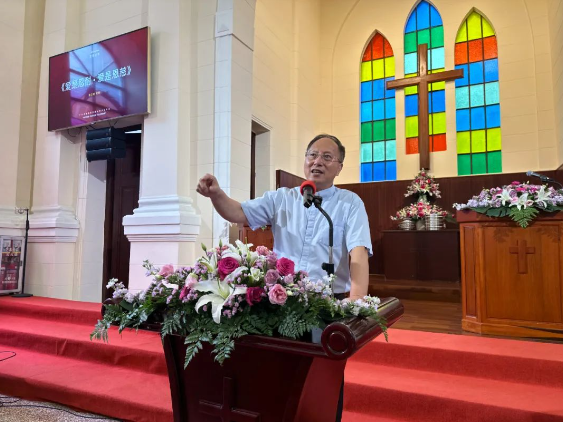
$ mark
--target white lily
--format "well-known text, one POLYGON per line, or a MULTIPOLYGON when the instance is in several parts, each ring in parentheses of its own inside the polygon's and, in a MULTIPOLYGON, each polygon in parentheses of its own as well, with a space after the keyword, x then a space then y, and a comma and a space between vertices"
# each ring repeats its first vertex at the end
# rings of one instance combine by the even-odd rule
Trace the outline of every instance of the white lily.
POLYGON ((248 268, 244 266, 243 266, 236 268, 234 271, 225 277, 224 281, 229 282, 234 282, 241 273, 248 270, 248 268))
POLYGON ((540 190, 537 193, 537 198, 535 201, 536 203, 541 204, 545 208, 547 207, 547 203, 546 200, 549 199, 549 193, 545 191, 545 186, 541 186, 540 190))
POLYGON ((237 247, 240 251, 241 255, 243 258, 247 256, 250 252, 250 249, 248 249, 254 245, 252 244, 245 244, 239 240, 236 240, 235 243, 237 247))
POLYGON ((252 281, 257 282, 259 282, 263 276, 263 272, 260 269, 256 268, 251 268, 249 277, 252 281))
POLYGON ((201 281, 192 287, 196 290, 203 292, 211 292, 203 296, 199 299, 195 306, 196 313, 204 305, 211 303, 213 320, 218 324, 220 323, 221 315, 223 307, 231 298, 233 296, 240 294, 246 294, 247 287, 233 287, 226 281, 222 281, 218 279, 210 279, 212 280, 201 281))
POLYGON ((222 252, 221 257, 223 259, 228 257, 236 259, 239 264, 242 260, 242 258, 239 253, 235 250, 235 251, 230 250, 226 250, 222 252))
POLYGON ((524 193, 518 198, 518 202, 516 204, 516 208, 517 206, 518 210, 521 210, 522 206, 525 210, 529 204, 530 206, 528 199, 528 193, 524 193))
POLYGON ((502 205, 505 206, 506 204, 506 202, 511 203, 513 198, 510 195, 510 190, 506 189, 503 189, 502 193, 498 194, 497 197, 499 197, 501 200, 502 205))

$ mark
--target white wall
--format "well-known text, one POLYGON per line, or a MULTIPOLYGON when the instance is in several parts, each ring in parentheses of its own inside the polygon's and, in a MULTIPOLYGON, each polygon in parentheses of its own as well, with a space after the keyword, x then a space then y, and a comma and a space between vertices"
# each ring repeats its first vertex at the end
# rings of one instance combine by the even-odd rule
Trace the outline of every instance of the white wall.
POLYGON ((551 44, 552 71, 554 104, 555 110, 556 141, 558 149, 557 162, 558 166, 563 165, 563 1, 559 0, 550 0, 548 7, 549 36, 551 44))

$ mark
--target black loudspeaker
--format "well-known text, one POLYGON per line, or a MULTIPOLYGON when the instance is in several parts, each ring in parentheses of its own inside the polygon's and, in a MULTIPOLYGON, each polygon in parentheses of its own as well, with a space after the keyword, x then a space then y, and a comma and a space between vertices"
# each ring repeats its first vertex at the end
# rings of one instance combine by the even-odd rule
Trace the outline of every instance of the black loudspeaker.
POLYGON ((125 158, 125 142, 126 136, 124 130, 111 127, 101 128, 87 131, 86 138, 86 157, 88 162, 102 160, 121 158, 125 158))

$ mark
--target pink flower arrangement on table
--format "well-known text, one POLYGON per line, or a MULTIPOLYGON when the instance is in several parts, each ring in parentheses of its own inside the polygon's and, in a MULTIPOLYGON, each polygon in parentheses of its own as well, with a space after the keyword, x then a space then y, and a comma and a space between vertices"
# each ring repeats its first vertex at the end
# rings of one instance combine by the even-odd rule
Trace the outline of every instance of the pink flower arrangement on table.
POLYGON ((354 301, 334 299, 331 291, 335 276, 326 276, 320 280, 311 280, 306 272, 297 270, 293 261, 284 257, 277 258, 276 253, 260 245, 253 251, 250 245, 238 241, 233 245, 222 245, 208 249, 204 247, 204 255, 197 260, 194 266, 174 269, 172 265, 166 265, 159 269, 146 262, 147 275, 154 279, 144 291, 130 293, 119 280, 111 279, 107 287, 114 290, 113 303, 105 305, 104 318, 98 322, 90 338, 106 339, 111 325, 119 325, 120 331, 127 327, 138 328, 147 323, 160 322, 162 335, 176 334, 185 336, 187 345, 186 366, 201 348, 203 343, 212 343, 217 362, 223 362, 232 352, 236 338, 249 334, 279 336, 300 339, 312 330, 320 328, 337 319, 353 316, 374 318, 384 330, 384 323, 377 314, 379 298, 368 296, 354 301))
POLYGON ((449 215, 448 212, 444 211, 440 207, 428 203, 423 200, 420 200, 416 203, 414 203, 407 206, 398 211, 395 216, 391 216, 391 220, 403 220, 407 219, 414 220, 424 219, 425 216, 430 215, 438 215, 446 217, 449 215))

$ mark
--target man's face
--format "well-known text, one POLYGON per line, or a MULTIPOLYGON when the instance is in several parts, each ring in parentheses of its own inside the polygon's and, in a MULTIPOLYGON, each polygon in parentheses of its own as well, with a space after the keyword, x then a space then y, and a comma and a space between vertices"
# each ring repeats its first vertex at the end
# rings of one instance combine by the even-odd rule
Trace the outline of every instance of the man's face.
POLYGON ((306 179, 314 182, 318 190, 326 189, 332 186, 334 179, 339 174, 342 169, 343 165, 340 161, 340 155, 337 144, 329 138, 321 138, 312 145, 307 152, 304 164, 304 172, 306 179), (331 161, 327 161, 322 157, 331 159, 331 161), (316 154, 316 158, 311 157, 316 154))

